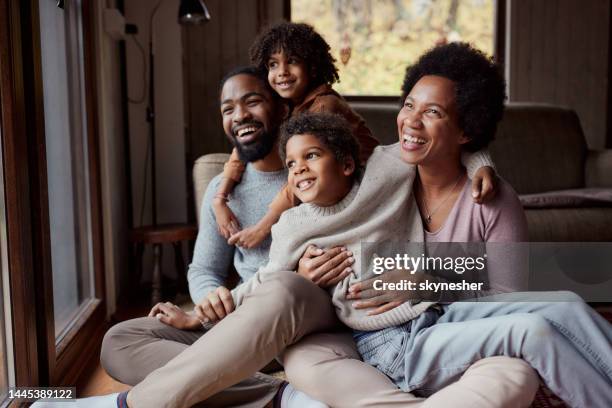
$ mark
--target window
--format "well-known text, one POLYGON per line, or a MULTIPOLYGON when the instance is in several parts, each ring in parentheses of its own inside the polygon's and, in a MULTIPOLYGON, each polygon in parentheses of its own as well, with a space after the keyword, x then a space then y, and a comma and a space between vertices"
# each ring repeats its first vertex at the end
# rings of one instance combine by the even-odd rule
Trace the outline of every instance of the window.
MULTIPOLYGON (((0 149, 0 406, 4 406, 8 396, 8 388, 15 385, 13 368, 13 355, 11 307, 11 300, 9 287, 8 258, 6 227, 5 197, 3 167, 2 152, 0 149)), ((2 134, 0 128, 0 146, 2 142, 2 134)))
POLYGON ((343 95, 381 95, 394 96, 399 95, 402 81, 406 66, 414 62, 425 51, 436 44, 455 41, 468 41, 489 55, 493 55, 495 0, 291 0, 291 19, 295 22, 304 22, 313 26, 329 43, 339 71, 340 82, 333 87, 343 95))
POLYGON ((83 41, 81 25, 80 0, 65 2, 65 9, 57 8, 54 2, 40 2, 40 20, 42 64, 49 205, 49 217, 53 279, 53 295, 56 341, 60 341, 78 315, 94 295, 93 279, 91 223, 87 141, 87 131, 85 109, 83 54, 83 41))
POLYGON ((91 356, 99 346, 105 329, 104 277, 101 240, 102 236, 99 191, 95 72, 93 53, 95 49, 92 1, 71 0, 61 3, 50 1, 0 2, 0 92, 1 168, 6 188, 0 188, 4 201, 0 201, 0 261, 2 276, 0 311, 0 364, 0 393, 6 385, 24 386, 75 384, 91 356))

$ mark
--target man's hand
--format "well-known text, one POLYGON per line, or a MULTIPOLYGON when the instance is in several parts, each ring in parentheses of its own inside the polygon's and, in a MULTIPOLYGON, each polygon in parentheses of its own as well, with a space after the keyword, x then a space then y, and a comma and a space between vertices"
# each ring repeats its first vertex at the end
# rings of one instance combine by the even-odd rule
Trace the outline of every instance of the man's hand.
POLYGON ((153 307, 148 315, 150 317, 155 317, 163 323, 181 330, 188 330, 201 329, 202 327, 200 320, 197 316, 187 313, 177 306, 169 302, 158 303, 153 307))
POLYGON ((227 288, 221 286, 208 294, 206 299, 205 299, 195 306, 194 311, 197 317, 204 323, 220 321, 229 314, 234 311, 235 307, 231 293, 227 288))
POLYGON ((219 233, 226 239, 229 239, 231 235, 237 233, 240 229, 240 225, 237 219, 225 201, 218 198, 214 198, 212 204, 213 210, 216 220, 219 233))
POLYGON ((376 290, 373 286, 375 280, 380 280, 385 283, 397 283, 401 281, 409 281, 414 282, 415 288, 418 288, 419 283, 426 279, 426 275, 422 273, 416 274, 410 274, 410 272, 405 270, 393 270, 357 283, 351 286, 346 297, 349 300, 359 299, 359 301, 354 302, 352 306, 356 309, 363 309, 376 308, 367 312, 367 315, 375 315, 383 313, 396 307, 409 300, 416 300, 421 299, 424 294, 416 290, 376 290))
POLYGON ((480 204, 492 200, 495 196, 497 191, 498 179, 494 169, 489 166, 485 166, 478 169, 476 172, 472 181, 472 195, 474 202, 480 204))
POLYGON ((298 274, 313 282, 320 287, 325 288, 335 285, 347 276, 352 272, 351 266, 354 262, 353 253, 340 246, 324 250, 313 245, 309 245, 298 264, 298 274))

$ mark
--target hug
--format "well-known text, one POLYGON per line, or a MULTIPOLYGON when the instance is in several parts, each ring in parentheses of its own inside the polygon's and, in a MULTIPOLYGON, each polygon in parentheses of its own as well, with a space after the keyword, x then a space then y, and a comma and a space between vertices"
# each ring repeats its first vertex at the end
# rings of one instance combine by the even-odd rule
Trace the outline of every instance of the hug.
MULTIPOLYGON (((612 325, 572 292, 548 292, 529 297, 515 256, 502 252, 488 269, 488 288, 469 292, 473 301, 437 300, 411 292, 385 299, 373 292, 363 242, 466 243, 511 243, 528 241, 526 218, 513 187, 498 177, 486 148, 493 139, 504 110, 505 84, 499 68, 491 59, 467 43, 452 43, 431 48, 406 70, 397 120, 397 143, 380 147, 365 122, 332 87, 339 77, 326 41, 307 24, 281 23, 264 32, 250 48, 252 66, 239 68, 227 74, 220 84, 219 103, 223 129, 235 148, 223 172, 209 183, 201 206, 199 232, 187 280, 195 309, 189 313, 168 302, 155 305, 148 316, 119 323, 107 332, 102 347, 101 364, 112 377, 133 387, 127 392, 89 399, 86 406, 155 407, 222 406, 255 407, 529 407, 541 381, 570 407, 612 407, 612 325), (275 358, 284 368, 286 380, 259 371, 275 358), (233 266, 241 279, 236 287, 227 287, 228 272, 233 266)), ((416 284, 429 278, 427 271, 408 275, 416 284)))

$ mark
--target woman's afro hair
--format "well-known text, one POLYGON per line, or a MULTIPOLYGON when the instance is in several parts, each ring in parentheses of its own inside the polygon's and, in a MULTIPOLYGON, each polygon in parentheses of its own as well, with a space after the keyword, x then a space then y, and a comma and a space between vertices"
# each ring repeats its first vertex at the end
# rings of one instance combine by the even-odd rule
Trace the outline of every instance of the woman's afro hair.
POLYGON ((430 75, 440 76, 452 80, 455 84, 455 97, 458 114, 459 126, 471 140, 463 147, 470 151, 477 151, 487 146, 494 138, 497 126, 503 115, 505 95, 505 82, 500 67, 482 52, 474 48, 468 43, 457 42, 435 47, 431 49, 419 58, 415 64, 407 68, 402 87, 402 103, 414 86, 422 77, 430 75))

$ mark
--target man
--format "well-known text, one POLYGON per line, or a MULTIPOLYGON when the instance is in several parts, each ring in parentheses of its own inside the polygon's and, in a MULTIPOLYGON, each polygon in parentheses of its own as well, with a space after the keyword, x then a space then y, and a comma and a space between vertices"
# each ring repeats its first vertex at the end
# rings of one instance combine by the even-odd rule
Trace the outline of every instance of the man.
MULTIPOLYGON (((231 72, 221 82, 221 113, 224 131, 236 147, 247 164, 241 183, 237 185, 228 204, 232 209, 242 226, 252 225, 265 215, 268 205, 286 182, 287 176, 276 145, 278 129, 286 113, 285 105, 268 86, 264 78, 252 68, 242 68, 231 72)), ((200 326, 200 330, 188 331, 175 328, 187 323, 188 317, 171 304, 159 304, 151 312, 159 319, 143 318, 121 323, 110 329, 104 340, 101 356, 101 363, 110 375, 125 383, 135 385, 140 383, 153 371, 164 366, 175 357, 194 345, 207 332, 200 326)), ((203 312, 223 318, 234 309, 225 281, 232 264, 244 282, 248 280, 267 259, 270 242, 269 238, 255 249, 245 249, 229 245, 218 232, 211 205, 222 177, 217 176, 210 183, 204 196, 201 212, 200 227, 193 258, 188 274, 190 294, 195 304, 206 303, 207 307, 203 312)), ((261 407, 274 398, 282 381, 258 372, 252 377, 214 395, 205 405, 228 406, 261 407)), ((327 295, 316 286, 305 281, 297 283, 305 301, 310 298, 309 291, 322 298, 327 295)), ((329 314, 328 327, 336 323, 332 310, 327 301, 323 313, 329 314)), ((276 299, 278 303, 286 303, 282 296, 293 297, 290 302, 301 301, 286 290, 276 299)), ((152 406, 145 403, 139 404, 138 385, 134 390, 134 406, 152 406)), ((276 283, 280 286, 291 287, 293 283, 289 281, 276 283)), ((257 309, 267 308, 266 300, 257 309)), ((180 406, 187 401, 175 401, 180 406)), ((177 372, 172 377, 183 376, 177 372)), ((131 394, 128 400, 132 406, 131 394)), ((253 340, 259 338, 254 334, 253 340)))

